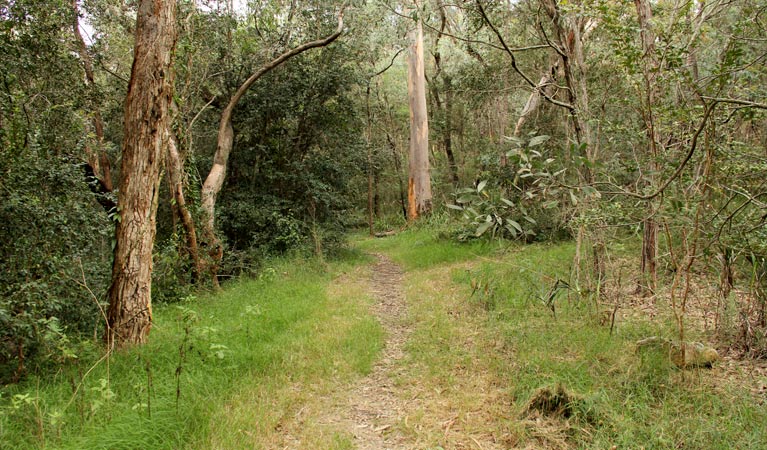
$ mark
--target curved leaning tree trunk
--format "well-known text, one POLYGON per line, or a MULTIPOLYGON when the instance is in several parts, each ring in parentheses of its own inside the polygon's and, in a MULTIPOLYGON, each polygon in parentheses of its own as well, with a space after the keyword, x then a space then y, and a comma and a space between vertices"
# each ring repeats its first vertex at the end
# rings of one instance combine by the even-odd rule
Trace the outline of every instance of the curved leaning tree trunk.
POLYGON ((432 208, 432 198, 428 146, 428 121, 426 95, 422 24, 420 18, 416 21, 416 27, 411 33, 412 43, 408 58, 408 93, 410 112, 410 140, 408 194, 408 220, 413 221, 422 215, 430 213, 432 208))
POLYGON ((106 340, 109 348, 145 343, 152 324, 151 293, 152 253, 156 229, 155 224, 159 194, 160 174, 170 124, 174 74, 172 64, 177 37, 175 0, 141 0, 137 12, 134 58, 125 106, 122 166, 120 173, 118 205, 120 216, 116 229, 116 240, 107 318, 106 340))
POLYGON ((343 28, 343 8, 338 16, 338 27, 334 33, 325 38, 305 43, 286 52, 262 67, 248 78, 237 90, 224 109, 221 116, 218 134, 216 151, 214 155, 212 167, 202 187, 201 196, 202 210, 206 216, 202 226, 202 237, 203 245, 207 245, 211 261, 209 269, 214 286, 218 287, 217 273, 223 254, 223 248, 215 233, 215 209, 217 197, 223 186, 226 175, 228 160, 233 145, 234 133, 232 122, 233 111, 240 100, 250 87, 262 76, 291 58, 305 51, 315 48, 326 46, 334 41, 341 35, 343 28))

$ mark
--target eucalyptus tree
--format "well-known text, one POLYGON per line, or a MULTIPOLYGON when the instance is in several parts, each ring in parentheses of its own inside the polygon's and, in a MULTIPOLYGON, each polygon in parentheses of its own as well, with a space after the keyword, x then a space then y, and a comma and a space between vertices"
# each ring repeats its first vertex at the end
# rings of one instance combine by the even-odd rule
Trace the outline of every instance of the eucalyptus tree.
POLYGON ((223 246, 215 231, 215 218, 217 197, 223 186, 226 176, 228 160, 233 147, 234 139, 234 130, 232 124, 234 110, 242 98, 255 82, 263 76, 292 58, 310 49, 327 46, 337 39, 343 32, 343 16, 344 12, 342 8, 338 15, 337 29, 326 37, 306 42, 287 51, 260 67, 247 78, 237 89, 228 101, 221 113, 218 131, 216 149, 213 159, 213 164, 203 184, 201 194, 201 203, 205 217, 202 228, 203 238, 206 242, 212 262, 210 271, 214 285, 218 285, 217 273, 223 256, 223 246))
POLYGON ((410 141, 408 191, 408 219, 412 221, 423 215, 431 213, 432 207, 431 179, 429 157, 429 137, 428 116, 427 112, 423 28, 420 8, 416 0, 414 7, 414 27, 409 33, 409 38, 411 42, 408 57, 408 101, 410 112, 410 141))

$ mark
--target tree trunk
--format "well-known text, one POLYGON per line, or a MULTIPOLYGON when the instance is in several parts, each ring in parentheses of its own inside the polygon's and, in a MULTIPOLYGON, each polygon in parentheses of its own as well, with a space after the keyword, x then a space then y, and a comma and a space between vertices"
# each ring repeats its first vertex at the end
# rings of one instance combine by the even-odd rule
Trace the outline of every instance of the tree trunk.
POLYGON ((375 213, 374 192, 374 175, 373 158, 372 135, 372 119, 370 107, 370 81, 368 81, 366 92, 366 123, 365 138, 367 150, 368 192, 368 215, 369 235, 374 237, 374 217, 375 213))
POLYGON ((406 198, 402 173, 403 172, 402 165, 396 143, 391 135, 387 131, 386 135, 389 146, 391 150, 399 187, 399 197, 401 209, 403 215, 403 219, 407 220, 407 209, 406 198))
POLYGON ((415 29, 411 33, 412 43, 408 59, 408 92, 410 112, 410 141, 409 164, 408 197, 408 218, 411 222, 422 215, 430 213, 432 208, 432 197, 430 179, 428 136, 428 119, 427 115, 422 23, 418 18, 415 29))
POLYGON ((152 323, 151 294, 152 253, 156 229, 155 221, 159 195, 160 173, 170 125, 170 105, 172 100, 174 75, 172 63, 177 36, 176 21, 176 2, 172 0, 141 0, 137 12, 134 58, 125 106, 124 125, 124 138, 118 200, 120 217, 116 229, 116 239, 107 320, 106 340, 109 348, 146 342, 152 323))
POLYGON ((194 283, 200 279, 202 271, 202 265, 199 253, 199 249, 196 228, 193 218, 186 203, 184 191, 184 165, 178 150, 177 140, 171 129, 169 131, 167 146, 166 165, 168 176, 168 181, 173 199, 186 236, 187 250, 192 260, 192 278, 194 283))
MULTIPOLYGON (((586 144, 585 155, 590 162, 595 162, 597 158, 591 127, 588 120, 590 116, 585 62, 582 39, 580 20, 585 20, 578 17, 561 17, 559 6, 555 0, 541 0, 542 5, 551 19, 557 43, 562 52, 560 54, 569 103, 575 108, 571 110, 572 126, 576 142, 580 144, 586 144)), ((587 169, 581 175, 582 180, 588 183, 593 182, 591 171, 587 169)))
MULTIPOLYGON (((649 169, 651 174, 647 183, 654 187, 656 175, 659 169, 657 159, 659 155, 658 148, 661 138, 655 119, 654 109, 655 101, 658 96, 656 79, 658 74, 659 66, 655 53, 655 35, 652 28, 652 13, 651 6, 648 0, 635 0, 635 4, 640 28, 640 35, 644 57, 643 70, 646 91, 645 104, 642 112, 649 146, 648 153, 650 160, 649 169)), ((641 257, 641 270, 645 283, 640 283, 639 290, 645 293, 655 291, 657 282, 657 266, 656 259, 658 243, 658 225, 654 219, 655 211, 652 204, 648 202, 646 217, 642 220, 643 230, 643 237, 641 257)))
POLYGON ((226 176, 228 160, 233 145, 234 133, 232 122, 233 111, 239 101, 251 86, 262 76, 291 58, 309 49, 326 46, 336 40, 341 34, 343 30, 343 10, 339 13, 338 26, 335 32, 326 38, 305 43, 284 53, 255 72, 239 87, 222 112, 218 133, 217 146, 211 169, 202 187, 201 196, 202 209, 206 217, 202 226, 203 244, 207 246, 212 262, 209 268, 214 286, 218 287, 217 273, 219 265, 223 256, 223 248, 215 233, 215 208, 217 197, 221 190, 226 176))
MULTIPOLYGON (((562 17, 557 0, 541 0, 542 5, 551 20, 556 42, 561 51, 560 59, 567 89, 568 102, 574 107, 571 111, 571 125, 576 143, 585 147, 583 156, 593 165, 598 159, 596 142, 589 120, 590 116, 585 61, 582 38, 586 35, 582 30, 588 22, 581 22, 588 19, 574 15, 569 17, 562 17)), ((593 257, 592 273, 598 285, 603 283, 605 275, 605 251, 604 238, 597 223, 587 228, 583 226, 579 226, 576 257, 574 264, 577 274, 576 283, 580 284, 580 268, 583 242, 588 234, 592 241, 593 257)), ((594 180, 593 172, 588 166, 578 172, 580 183, 593 184, 594 180)), ((578 202, 579 214, 582 217, 586 215, 591 203, 592 199, 587 197, 578 202)), ((542 96, 546 90, 536 89, 542 96)))
POLYGON ((458 168, 453 150, 452 139, 452 88, 450 78, 445 75, 445 87, 446 91, 445 98, 445 126, 443 138, 444 140, 444 147, 449 166, 451 176, 451 180, 454 187, 458 187, 460 183, 458 168))
POLYGON ((73 31, 76 40, 77 50, 83 65, 86 88, 89 92, 89 102, 92 113, 92 123, 96 139, 96 149, 92 149, 90 145, 86 144, 86 152, 88 160, 93 172, 93 176, 97 178, 107 192, 113 192, 113 183, 111 173, 111 168, 109 159, 104 149, 104 127, 99 107, 94 104, 95 90, 95 83, 92 60, 89 54, 83 37, 80 31, 79 22, 79 12, 77 0, 72 0, 72 5, 74 14, 73 31))
POLYGON ((447 159, 451 182, 456 189, 459 185, 458 169, 453 151, 452 138, 452 102, 453 98, 452 87, 452 80, 451 76, 444 72, 442 65, 442 57, 439 48, 439 44, 447 26, 448 22, 444 4, 442 0, 437 0, 435 3, 440 19, 440 27, 434 45, 434 59, 436 68, 434 88, 432 91, 434 95, 437 106, 442 108, 444 113, 443 146, 447 159), (436 82, 437 77, 441 77, 443 82, 442 87, 445 97, 444 103, 440 107, 439 94, 439 89, 436 82))

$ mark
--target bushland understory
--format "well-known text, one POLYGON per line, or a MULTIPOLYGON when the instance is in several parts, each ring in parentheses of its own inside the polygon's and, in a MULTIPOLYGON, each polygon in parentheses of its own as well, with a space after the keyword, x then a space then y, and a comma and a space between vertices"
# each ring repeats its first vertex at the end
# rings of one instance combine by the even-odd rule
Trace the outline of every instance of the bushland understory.
POLYGON ((767 444, 767 369, 762 361, 741 358, 714 329, 705 279, 695 288, 688 314, 688 340, 716 348, 718 357, 712 364, 686 367, 674 358, 676 320, 670 300, 660 292, 650 298, 635 293, 625 261, 616 258, 610 272, 624 275, 606 281, 597 297, 576 291, 569 279, 575 246, 571 243, 523 245, 480 242, 457 244, 416 229, 380 239, 356 238, 347 254, 332 262, 299 259, 274 260, 258 279, 230 283, 222 293, 201 295, 157 310, 150 344, 104 356, 97 344, 80 344, 78 358, 1 391, 0 448, 172 448, 355 449, 660 448, 764 448, 767 444))

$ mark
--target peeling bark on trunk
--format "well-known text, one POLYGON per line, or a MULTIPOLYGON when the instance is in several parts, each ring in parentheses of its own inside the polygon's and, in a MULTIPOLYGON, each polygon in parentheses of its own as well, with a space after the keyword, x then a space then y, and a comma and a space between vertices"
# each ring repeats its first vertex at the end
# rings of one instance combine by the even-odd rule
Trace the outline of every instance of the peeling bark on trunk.
POLYGON ((432 197, 430 179, 428 136, 428 118, 427 114, 422 25, 419 18, 415 28, 411 33, 411 46, 408 59, 408 90, 410 113, 410 141, 409 164, 408 197, 408 220, 412 221, 423 215, 430 213, 432 208, 432 197))
POLYGON ((138 5, 133 65, 125 104, 123 156, 118 203, 120 210, 120 219, 116 228, 116 240, 107 316, 106 340, 109 348, 145 343, 152 324, 151 291, 152 253, 156 229, 155 220, 159 196, 160 174, 170 123, 170 108, 173 86, 172 60, 177 37, 176 20, 176 2, 172 0, 142 0, 138 5))
POLYGON ((202 238, 204 246, 207 246, 211 262, 209 270, 214 286, 219 287, 217 278, 218 268, 223 256, 223 247, 215 232, 215 208, 217 197, 223 186, 226 175, 228 160, 233 145, 234 133, 232 122, 232 117, 234 109, 240 100, 251 86, 262 76, 291 58, 313 48, 323 47, 335 41, 341 34, 343 30, 343 9, 338 18, 338 27, 334 33, 325 38, 305 43, 284 53, 262 67, 254 73, 239 87, 222 112, 219 127, 216 151, 214 155, 212 167, 202 187, 201 196, 202 209, 206 217, 203 222, 202 238))

